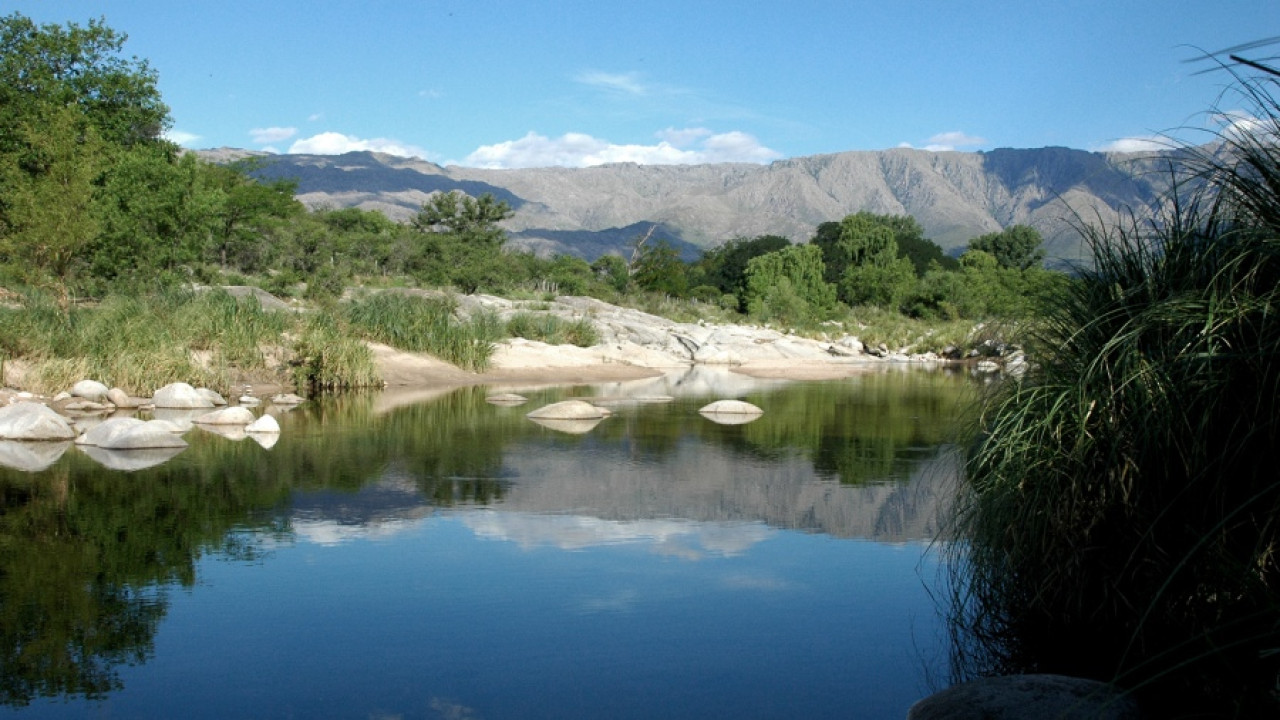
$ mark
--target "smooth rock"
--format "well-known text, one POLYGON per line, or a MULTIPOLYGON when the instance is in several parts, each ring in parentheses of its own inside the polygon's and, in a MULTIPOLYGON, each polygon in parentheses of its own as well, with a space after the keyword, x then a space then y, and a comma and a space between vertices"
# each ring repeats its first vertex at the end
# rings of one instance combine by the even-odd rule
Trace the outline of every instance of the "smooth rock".
POLYGON ((186 383, 179 382, 167 385, 156 391, 152 399, 152 404, 157 408, 178 409, 212 408, 214 403, 190 385, 186 383))
POLYGON ((907 712, 907 720, 1138 720, 1142 717, 1136 700, 1111 685, 1097 681, 1051 674, 1032 674, 984 678, 948 688, 916 702, 907 712))
POLYGON ((297 405, 305 402, 305 399, 295 394, 289 393, 284 393, 271 396, 271 403, 278 405, 297 405))
POLYGON ((257 407, 261 405, 260 399, 253 396, 246 395, 239 397, 238 401, 241 406, 248 407, 257 407))
POLYGON ((0 409, 0 439, 21 440, 73 440, 76 436, 76 432, 70 422, 50 408, 40 403, 28 402, 20 402, 0 409))
POLYGON ((203 387, 196 389, 196 392, 210 401, 212 405, 218 407, 225 406, 228 404, 222 395, 211 389, 203 387))
POLYGON ((759 416, 763 414, 763 410, 753 404, 738 400, 721 400, 708 404, 698 411, 703 414, 759 416))
POLYGON ((107 400, 109 389, 106 385, 100 382, 86 379, 76 382, 70 390, 71 395, 93 401, 100 402, 107 400))
POLYGON ((141 400, 131 396, 121 388, 116 387, 107 391, 107 400, 117 408, 124 409, 136 408, 143 403, 141 400))
POLYGON ((177 449, 185 448, 189 445, 180 435, 173 432, 171 424, 164 421, 148 421, 115 435, 96 445, 86 445, 82 447, 97 447, 109 450, 177 449))
POLYGON ((246 407, 232 406, 201 415, 192 419, 195 424, 202 425, 234 425, 245 426, 254 422, 255 418, 253 412, 246 407))
POLYGON ((249 433, 272 433, 279 434, 281 429, 276 419, 269 414, 265 414, 245 427, 245 431, 249 433))
POLYGON ((146 423, 141 419, 129 417, 118 417, 107 419, 88 429, 75 440, 76 445, 87 445, 98 446, 104 442, 108 442, 115 437, 146 423))
POLYGON ((587 402, 579 400, 568 400, 551 404, 530 412, 525 416, 532 419, 571 420, 582 420, 603 418, 605 414, 601 409, 587 402))

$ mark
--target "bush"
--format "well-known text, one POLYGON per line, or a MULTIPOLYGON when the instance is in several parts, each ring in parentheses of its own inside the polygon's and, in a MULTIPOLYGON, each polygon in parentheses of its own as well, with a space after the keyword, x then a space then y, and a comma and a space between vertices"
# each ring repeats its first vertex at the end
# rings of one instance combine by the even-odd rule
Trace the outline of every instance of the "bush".
POLYGON ((1193 178, 1158 221, 1083 231, 1094 252, 1094 266, 1076 282, 1058 285, 1032 338, 1034 372, 1003 387, 984 409, 979 435, 969 455, 957 526, 967 542, 954 545, 956 626, 970 639, 957 644, 962 663, 979 672, 1059 672, 1111 680, 1163 699, 1180 712, 1276 717, 1280 660, 1280 315, 1280 152, 1273 140, 1280 121, 1270 81, 1245 85, 1264 119, 1252 132, 1223 134, 1221 149, 1190 148, 1175 171, 1193 178))

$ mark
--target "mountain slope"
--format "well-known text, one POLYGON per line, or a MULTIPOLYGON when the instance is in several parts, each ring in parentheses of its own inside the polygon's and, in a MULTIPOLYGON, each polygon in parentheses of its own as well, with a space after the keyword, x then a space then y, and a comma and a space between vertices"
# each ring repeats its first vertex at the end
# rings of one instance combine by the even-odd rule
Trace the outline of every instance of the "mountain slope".
MULTIPOLYGON (((806 242, 817 225, 859 211, 912 215, 944 250, 958 250, 975 236, 1015 224, 1031 225, 1043 233, 1050 259, 1078 259, 1083 250, 1072 224, 1078 220, 1112 222, 1125 210, 1150 207, 1166 187, 1158 171, 1163 157, 1097 153, 1054 147, 1037 149, 1000 149, 981 153, 937 152, 909 149, 849 152, 788 159, 767 165, 735 164, 664 166, 617 164, 592 167, 497 170, 440 166, 424 161, 365 152, 334 156, 285 155, 262 158, 261 177, 298 179, 298 197, 311 207, 359 207, 379 210, 400 220, 411 216, 432 192, 459 190, 475 196, 488 191, 511 205, 516 213, 506 224, 515 244, 545 252, 568 252, 592 259, 603 253, 622 251, 629 239, 654 222, 678 245, 711 246, 735 237, 775 234, 806 242)), ((233 151, 206 151, 225 160, 233 151)))

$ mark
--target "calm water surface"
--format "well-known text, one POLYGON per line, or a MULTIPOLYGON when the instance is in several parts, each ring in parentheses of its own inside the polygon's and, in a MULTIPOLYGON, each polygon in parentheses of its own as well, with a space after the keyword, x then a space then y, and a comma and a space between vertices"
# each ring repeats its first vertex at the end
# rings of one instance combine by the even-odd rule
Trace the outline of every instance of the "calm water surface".
POLYGON ((760 382, 723 372, 692 371, 654 380, 582 387, 468 389, 346 397, 321 401, 281 415, 282 437, 271 448, 194 429, 186 435, 192 446, 168 460, 90 456, 78 448, 2 446, 0 475, 0 697, 6 714, 28 717, 155 718, 902 718, 910 704, 946 680, 946 634, 929 590, 937 580, 935 537, 955 458, 945 441, 970 390, 963 379, 934 372, 894 372, 823 383, 760 382), (542 427, 523 416, 540 405, 574 396, 607 397, 615 416, 573 432, 542 427), (717 425, 696 412, 707 401, 743 398, 765 409, 763 418, 743 425, 717 425), (531 399, 522 407, 491 406, 485 395, 514 389, 531 399))

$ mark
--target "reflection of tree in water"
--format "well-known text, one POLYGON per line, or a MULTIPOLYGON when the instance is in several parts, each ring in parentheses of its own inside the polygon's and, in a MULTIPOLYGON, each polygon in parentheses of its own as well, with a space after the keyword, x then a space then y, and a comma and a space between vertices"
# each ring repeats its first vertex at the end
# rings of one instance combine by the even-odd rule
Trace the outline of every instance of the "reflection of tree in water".
MULTIPOLYGON (((0 472, 0 703, 21 706, 38 697, 66 695, 101 697, 120 686, 115 666, 140 663, 149 656, 157 628, 167 610, 166 587, 195 583, 195 563, 204 552, 225 550, 240 558, 253 551, 252 544, 228 531, 247 522, 247 508, 264 498, 259 491, 213 468, 197 473, 187 466, 128 476, 102 469, 81 455, 70 456, 54 469, 39 475, 0 472)), ((279 499, 268 488, 268 505, 279 499)))

